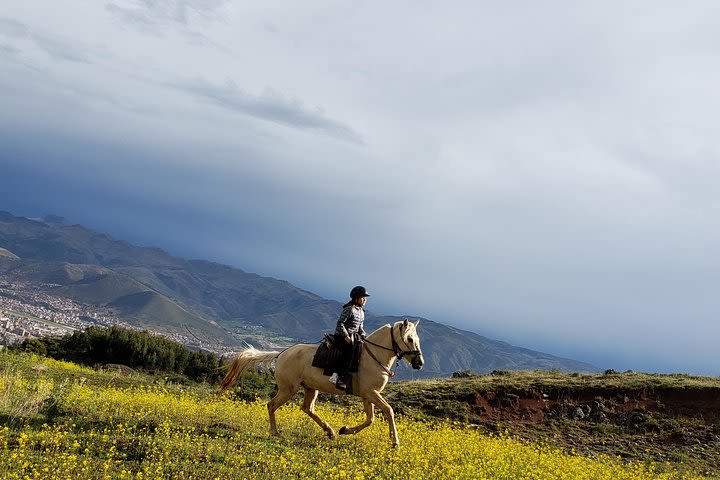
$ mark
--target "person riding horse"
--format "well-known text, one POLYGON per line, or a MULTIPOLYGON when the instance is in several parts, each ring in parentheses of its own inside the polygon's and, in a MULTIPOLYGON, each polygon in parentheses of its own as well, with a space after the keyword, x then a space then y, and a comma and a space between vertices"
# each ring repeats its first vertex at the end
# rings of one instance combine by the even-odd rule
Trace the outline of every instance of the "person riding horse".
POLYGON ((375 405, 381 410, 388 422, 390 438, 393 446, 400 445, 392 407, 383 397, 381 393, 393 375, 391 370, 394 363, 403 359, 415 369, 422 369, 424 362, 417 329, 420 320, 413 323, 405 319, 381 327, 368 334, 364 342, 365 355, 360 356, 357 375, 352 376, 353 395, 362 398, 365 412, 365 421, 355 426, 344 426, 337 432, 315 412, 315 402, 320 391, 333 395, 348 394, 347 390, 341 390, 329 382, 323 369, 312 365, 314 357, 318 349, 318 344, 298 344, 279 351, 261 351, 250 347, 239 352, 229 364, 227 371, 220 384, 220 390, 225 391, 232 387, 245 370, 253 366, 262 365, 274 376, 277 386, 277 394, 267 403, 271 435, 279 435, 275 412, 292 398, 299 389, 304 389, 304 397, 301 409, 309 416, 333 439, 339 434, 344 435, 356 434, 372 424, 375 405))
POLYGON ((343 358, 341 368, 330 377, 330 382, 334 383, 338 389, 345 390, 347 387, 344 381, 344 378, 350 368, 354 352, 357 347, 355 338, 365 339, 365 333, 363 326, 365 314, 364 305, 370 295, 364 286, 355 286, 350 293, 351 300, 343 306, 343 310, 338 319, 335 332, 335 344, 343 351, 343 358))

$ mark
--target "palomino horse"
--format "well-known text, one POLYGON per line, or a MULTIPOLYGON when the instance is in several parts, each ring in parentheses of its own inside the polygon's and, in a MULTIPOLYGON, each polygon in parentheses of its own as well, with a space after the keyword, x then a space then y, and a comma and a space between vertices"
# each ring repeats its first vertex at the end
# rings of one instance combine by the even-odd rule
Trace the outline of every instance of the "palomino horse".
MULTIPOLYGON (((384 325, 366 337, 363 353, 359 361, 358 372, 353 375, 352 386, 353 395, 363 398, 366 417, 364 422, 354 427, 342 426, 339 434, 356 434, 373 423, 375 404, 384 413, 389 423, 389 432, 393 446, 397 446, 399 441, 392 408, 380 394, 393 374, 390 370, 396 359, 404 358, 416 369, 421 369, 424 362, 416 329, 418 322, 412 323, 406 319, 391 325, 384 325)), ((223 392, 234 384, 242 372, 251 366, 260 364, 268 367, 276 359, 274 374, 278 389, 277 394, 268 403, 271 435, 279 435, 274 412, 288 401, 301 387, 305 390, 302 408, 327 434, 330 439, 336 438, 336 433, 331 426, 314 412, 315 401, 319 391, 334 394, 345 394, 345 391, 337 389, 323 373, 323 369, 311 366, 313 358, 318 346, 311 344, 297 344, 281 352, 269 351, 261 351, 250 348, 243 351, 234 359, 220 385, 223 392)))

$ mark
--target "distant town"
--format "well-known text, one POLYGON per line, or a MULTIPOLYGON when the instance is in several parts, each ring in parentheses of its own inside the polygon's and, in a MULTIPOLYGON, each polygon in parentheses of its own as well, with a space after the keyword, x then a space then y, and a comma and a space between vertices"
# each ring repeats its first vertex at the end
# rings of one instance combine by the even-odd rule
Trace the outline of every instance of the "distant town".
MULTIPOLYGON (((141 329, 120 320, 107 308, 78 303, 70 299, 52 294, 52 289, 60 285, 29 283, 9 278, 0 274, 0 346, 20 343, 26 339, 46 336, 63 335, 92 326, 109 327, 115 325, 134 330, 141 329)), ((179 334, 152 332, 192 348, 224 354, 233 352, 227 346, 205 342, 195 337, 190 337, 179 334)))

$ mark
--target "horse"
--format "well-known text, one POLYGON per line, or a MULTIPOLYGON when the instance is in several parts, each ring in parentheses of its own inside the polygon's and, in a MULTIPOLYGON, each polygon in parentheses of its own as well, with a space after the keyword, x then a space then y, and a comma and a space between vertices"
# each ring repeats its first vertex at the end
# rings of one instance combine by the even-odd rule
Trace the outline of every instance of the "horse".
MULTIPOLYGON (((419 320, 414 323, 405 319, 379 328, 365 337, 363 352, 359 360, 358 370, 352 379, 352 394, 362 398, 366 417, 363 423, 353 427, 342 426, 338 434, 356 434, 370 425, 374 419, 374 406, 378 407, 388 420, 390 438, 394 448, 399 444, 393 409, 381 394, 388 381, 395 374, 391 370, 393 363, 404 358, 416 370, 421 369, 424 363, 417 328, 419 320)), ((276 395, 267 403, 271 435, 279 436, 275 415, 276 410, 290 400, 300 388, 304 388, 304 399, 301 409, 322 428, 330 439, 336 439, 336 433, 330 425, 314 412, 314 406, 319 391, 339 395, 348 393, 337 388, 323 373, 323 369, 311 366, 318 344, 297 344, 279 352, 257 350, 251 347, 240 352, 230 364, 227 372, 220 384, 221 391, 225 391, 234 385, 238 378, 249 366, 260 365, 270 369, 271 363, 275 362, 274 375, 278 390, 276 395)))

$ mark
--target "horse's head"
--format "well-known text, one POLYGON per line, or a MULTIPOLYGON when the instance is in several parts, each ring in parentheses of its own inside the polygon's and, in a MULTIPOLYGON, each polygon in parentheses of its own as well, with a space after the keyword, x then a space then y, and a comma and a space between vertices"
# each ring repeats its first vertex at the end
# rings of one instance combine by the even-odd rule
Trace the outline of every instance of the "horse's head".
POLYGON ((417 333, 417 326, 419 323, 419 319, 417 322, 413 323, 405 319, 401 324, 399 329, 400 335, 400 340, 398 343, 398 347, 403 357, 410 363, 413 368, 418 370, 421 369, 424 364, 423 356, 420 345, 420 339, 417 333))

